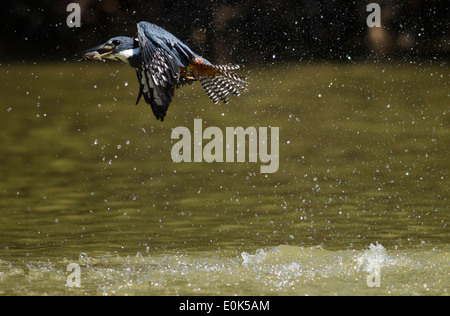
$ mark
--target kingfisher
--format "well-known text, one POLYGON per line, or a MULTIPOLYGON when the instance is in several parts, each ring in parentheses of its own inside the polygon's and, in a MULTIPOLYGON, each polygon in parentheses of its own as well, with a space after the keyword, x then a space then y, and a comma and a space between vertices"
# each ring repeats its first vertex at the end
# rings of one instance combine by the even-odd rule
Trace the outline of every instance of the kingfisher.
POLYGON ((216 104, 220 101, 227 103, 229 94, 238 96, 243 92, 247 91, 248 83, 245 78, 234 71, 239 69, 239 65, 215 65, 192 51, 189 47, 168 31, 152 23, 143 21, 137 24, 137 37, 133 38, 124 36, 113 37, 105 43, 77 54, 84 60, 101 60, 105 59, 121 61, 135 68, 139 84, 139 90, 136 105, 143 96, 145 100, 150 106, 157 120, 163 121, 176 89, 188 84, 199 81, 211 100, 216 104))

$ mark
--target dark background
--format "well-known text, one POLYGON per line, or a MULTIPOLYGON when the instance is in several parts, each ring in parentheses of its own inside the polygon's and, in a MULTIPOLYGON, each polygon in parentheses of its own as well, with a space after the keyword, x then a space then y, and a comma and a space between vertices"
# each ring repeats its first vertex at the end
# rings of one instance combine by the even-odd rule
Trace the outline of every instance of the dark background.
POLYGON ((448 59, 450 51, 450 6, 448 0, 438 1, 416 0, 406 1, 346 1, 334 0, 324 1, 306 0, 238 1, 189 0, 179 1, 154 0, 148 1, 110 0, 49 1, 43 0, 17 0, 13 1, 1 1, 0 10, 2 25, 0 29, 0 60, 14 61, 21 60, 70 60, 76 52, 104 42, 111 37, 119 35, 135 36, 137 22, 142 20, 149 21, 164 27, 192 47, 194 51, 215 62, 261 63, 283 61, 339 60, 355 60, 367 58, 386 59, 448 59), (366 5, 375 2, 381 5, 382 28, 368 28, 365 20, 370 13, 366 11, 366 5), (81 28, 68 28, 66 18, 71 13, 66 11, 67 5, 72 2, 81 4, 81 28))

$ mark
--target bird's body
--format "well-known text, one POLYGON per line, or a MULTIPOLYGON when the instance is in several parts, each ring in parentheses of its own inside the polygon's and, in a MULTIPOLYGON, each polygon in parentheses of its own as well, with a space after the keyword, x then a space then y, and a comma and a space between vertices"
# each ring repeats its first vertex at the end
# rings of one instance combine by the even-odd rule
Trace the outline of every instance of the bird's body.
POLYGON ((229 94, 240 95, 240 90, 245 91, 248 84, 244 78, 234 73, 240 67, 231 65, 215 66, 207 60, 193 52, 189 47, 172 34, 158 26, 148 22, 139 22, 137 26, 137 37, 133 38, 121 36, 112 38, 108 42, 81 53, 82 57, 86 59, 109 59, 123 61, 136 69, 140 87, 137 102, 143 97, 147 103, 151 105, 153 112, 157 119, 163 121, 174 94, 175 89, 186 84, 190 84, 195 81, 200 81, 211 100, 216 103, 220 100, 227 104, 229 94))

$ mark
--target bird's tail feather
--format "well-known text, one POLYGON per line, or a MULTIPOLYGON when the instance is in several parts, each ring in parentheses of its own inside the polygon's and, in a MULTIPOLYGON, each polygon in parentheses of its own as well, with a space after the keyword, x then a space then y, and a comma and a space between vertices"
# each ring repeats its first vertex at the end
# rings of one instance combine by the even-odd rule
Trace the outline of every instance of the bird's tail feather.
POLYGON ((211 101, 217 104, 220 99, 223 103, 228 103, 228 95, 231 94, 238 96, 241 94, 241 91, 245 92, 249 91, 247 89, 248 83, 244 77, 232 71, 240 69, 238 65, 220 65, 218 66, 214 66, 216 72, 214 76, 203 75, 198 78, 205 90, 211 101))

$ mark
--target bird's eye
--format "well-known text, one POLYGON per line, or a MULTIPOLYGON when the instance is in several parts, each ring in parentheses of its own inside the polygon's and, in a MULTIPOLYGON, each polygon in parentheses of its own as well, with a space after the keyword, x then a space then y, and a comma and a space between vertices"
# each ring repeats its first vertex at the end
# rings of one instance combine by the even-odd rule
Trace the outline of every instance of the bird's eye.
POLYGON ((119 40, 114 40, 112 43, 116 46, 120 45, 121 43, 121 41, 119 40))

